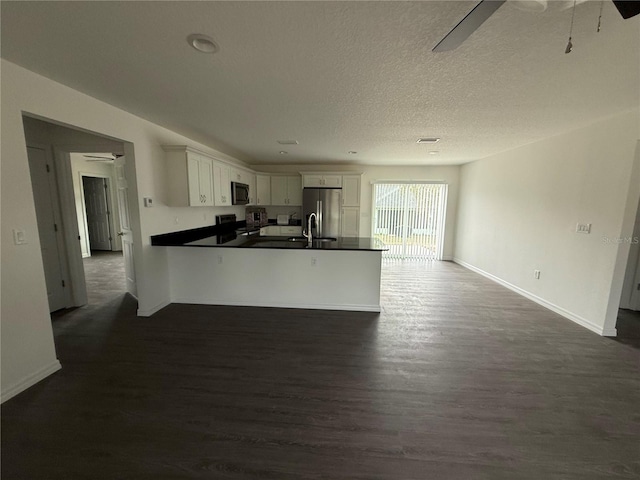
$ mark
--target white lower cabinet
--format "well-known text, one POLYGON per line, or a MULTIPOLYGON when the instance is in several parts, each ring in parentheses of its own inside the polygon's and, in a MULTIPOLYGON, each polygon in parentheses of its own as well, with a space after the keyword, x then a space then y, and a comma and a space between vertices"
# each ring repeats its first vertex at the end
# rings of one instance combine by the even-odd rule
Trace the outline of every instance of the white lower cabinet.
POLYGON ((359 237, 359 225, 360 211, 359 207, 343 207, 342 212, 342 237, 359 237))

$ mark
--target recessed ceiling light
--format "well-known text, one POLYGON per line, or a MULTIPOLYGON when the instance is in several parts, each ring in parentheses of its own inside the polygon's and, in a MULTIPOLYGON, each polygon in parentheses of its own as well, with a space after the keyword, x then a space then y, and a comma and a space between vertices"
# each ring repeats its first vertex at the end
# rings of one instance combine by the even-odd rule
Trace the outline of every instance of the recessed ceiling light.
POLYGON ((187 37, 187 42, 195 49, 203 53, 214 53, 218 51, 219 47, 212 38, 206 35, 202 34, 192 34, 187 37))
POLYGON ((279 154, 284 155, 288 154, 288 152, 286 151, 280 151, 279 154))
POLYGON ((416 143, 435 143, 439 141, 441 139, 437 137, 423 137, 418 139, 416 143))
POLYGON ((277 140, 277 144, 278 143, 282 145, 297 145, 300 143, 296 140, 277 140))
POLYGON ((353 154, 354 155, 358 153, 357 151, 348 151, 349 154, 353 154))
POLYGON ((438 151, 429 151, 428 154, 431 155, 436 155, 440 152, 438 151))

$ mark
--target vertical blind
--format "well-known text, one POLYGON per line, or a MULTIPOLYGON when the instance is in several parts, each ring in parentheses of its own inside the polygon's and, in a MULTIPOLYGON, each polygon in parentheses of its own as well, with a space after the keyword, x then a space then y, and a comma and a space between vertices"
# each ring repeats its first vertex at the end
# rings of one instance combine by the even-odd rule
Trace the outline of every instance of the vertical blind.
POLYGON ((447 185, 440 183, 375 183, 373 188, 374 216, 372 223, 372 236, 383 242, 389 250, 382 254, 385 258, 419 260, 442 260, 442 255, 447 192, 447 185))

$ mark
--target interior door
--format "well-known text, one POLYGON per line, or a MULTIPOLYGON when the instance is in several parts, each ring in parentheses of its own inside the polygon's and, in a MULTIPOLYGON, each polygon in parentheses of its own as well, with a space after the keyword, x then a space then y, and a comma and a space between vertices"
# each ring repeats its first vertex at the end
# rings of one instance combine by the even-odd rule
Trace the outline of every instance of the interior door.
POLYGON ((33 147, 27 147, 29 162, 41 249, 50 311, 52 312, 66 307, 66 298, 63 263, 61 249, 62 243, 60 218, 55 208, 58 204, 53 171, 53 162, 48 162, 47 154, 44 149, 33 147))
POLYGON ((130 218, 128 199, 128 190, 127 181, 125 175, 125 169, 126 161, 124 156, 115 160, 116 183, 117 199, 121 231, 117 233, 121 238, 125 266, 126 286, 129 293, 137 297, 137 290, 134 263, 134 249, 130 218))
POLYGON ((108 184, 106 179, 102 178, 82 176, 88 230, 90 247, 91 250, 112 250, 107 193, 108 184))

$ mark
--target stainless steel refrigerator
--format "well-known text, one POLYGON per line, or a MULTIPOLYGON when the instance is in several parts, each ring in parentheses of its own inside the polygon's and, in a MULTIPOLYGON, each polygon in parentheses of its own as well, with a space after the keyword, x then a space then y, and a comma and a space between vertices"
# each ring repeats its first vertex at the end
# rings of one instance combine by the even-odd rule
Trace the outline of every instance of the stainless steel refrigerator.
POLYGON ((341 236, 341 220, 342 192, 341 188, 303 188, 303 218, 304 220, 303 229, 307 229, 309 215, 314 212, 317 215, 315 223, 312 219, 312 234, 314 238, 333 237, 337 238, 341 236))

